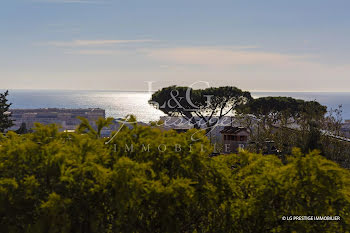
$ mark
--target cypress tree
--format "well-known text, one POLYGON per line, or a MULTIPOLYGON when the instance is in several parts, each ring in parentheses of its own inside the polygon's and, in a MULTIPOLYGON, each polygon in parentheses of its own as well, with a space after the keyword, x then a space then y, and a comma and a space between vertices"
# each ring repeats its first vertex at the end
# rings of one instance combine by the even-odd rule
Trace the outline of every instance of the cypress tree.
POLYGON ((2 132, 2 133, 7 129, 13 126, 14 125, 12 120, 11 118, 11 114, 9 111, 9 109, 11 105, 11 103, 8 103, 7 97, 8 95, 8 89, 6 92, 2 93, 0 93, 0 132, 2 132))

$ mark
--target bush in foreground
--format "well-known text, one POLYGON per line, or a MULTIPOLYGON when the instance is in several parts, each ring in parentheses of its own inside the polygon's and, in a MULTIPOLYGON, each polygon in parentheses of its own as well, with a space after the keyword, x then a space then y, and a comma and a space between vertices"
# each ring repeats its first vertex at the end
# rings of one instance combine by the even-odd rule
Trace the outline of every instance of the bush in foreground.
POLYGON ((0 139, 0 229, 5 232, 193 232, 344 232, 350 230, 350 172, 323 158, 315 152, 305 155, 296 150, 288 158, 288 163, 284 164, 275 156, 265 156, 243 152, 237 155, 228 155, 209 158, 208 155, 212 149, 206 137, 201 137, 197 132, 197 141, 191 140, 195 130, 180 135, 173 131, 162 131, 156 128, 135 125, 133 129, 125 127, 106 145, 107 139, 100 139, 93 135, 77 133, 70 134, 60 133, 55 125, 47 126, 38 125, 33 133, 20 136, 11 132, 0 139), (281 221, 282 216, 291 215, 337 215, 341 217, 341 221, 281 221))

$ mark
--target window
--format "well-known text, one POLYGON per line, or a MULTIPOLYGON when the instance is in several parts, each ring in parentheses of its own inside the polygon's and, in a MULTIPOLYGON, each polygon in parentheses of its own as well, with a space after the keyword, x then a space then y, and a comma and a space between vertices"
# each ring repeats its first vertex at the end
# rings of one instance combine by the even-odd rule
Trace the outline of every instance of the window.
POLYGON ((247 141, 247 136, 243 136, 231 135, 223 135, 224 140, 233 141, 247 141))

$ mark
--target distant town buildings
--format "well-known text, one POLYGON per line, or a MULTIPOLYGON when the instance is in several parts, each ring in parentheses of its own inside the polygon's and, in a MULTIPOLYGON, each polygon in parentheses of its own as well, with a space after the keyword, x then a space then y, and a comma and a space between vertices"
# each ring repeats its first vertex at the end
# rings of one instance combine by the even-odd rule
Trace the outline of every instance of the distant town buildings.
POLYGON ((11 109, 12 117, 15 125, 9 130, 16 130, 20 128, 24 123, 27 129, 33 128, 35 122, 47 125, 48 124, 57 124, 61 126, 61 130, 74 130, 80 124, 80 120, 77 118, 78 116, 82 117, 87 118, 94 128, 95 121, 100 117, 105 118, 105 110, 99 108, 77 109, 48 108, 43 108, 41 109, 11 109))
POLYGON ((341 131, 343 135, 344 136, 348 138, 350 138, 350 120, 344 120, 346 121, 342 124, 341 131))
MULTIPOLYGON (((17 130, 25 126, 25 129, 30 129, 34 127, 34 123, 40 123, 45 125, 50 124, 55 124, 60 125, 60 131, 72 131, 76 129, 81 122, 77 117, 83 117, 87 119, 92 127, 96 129, 97 127, 95 121, 101 118, 106 118, 105 110, 98 108, 76 109, 52 108, 43 108, 39 109, 11 109, 10 112, 15 125, 9 130, 17 130)), ((234 153, 239 151, 239 150, 255 143, 250 141, 251 128, 242 127, 241 119, 231 116, 226 116, 217 121, 215 127, 208 128, 206 124, 201 124, 201 129, 206 131, 208 137, 211 143, 219 146, 221 153, 234 153)), ((182 117, 173 117, 165 116, 160 118, 158 127, 164 130, 170 130, 172 129, 178 132, 185 132, 193 128, 193 124, 184 118, 182 117)), ((350 141, 350 120, 346 120, 341 127, 342 136, 335 136, 326 132, 323 134, 345 141, 350 141)), ((111 125, 102 129, 101 134, 102 137, 109 137, 113 131, 117 131, 122 123, 124 126, 124 120, 120 119, 115 119, 111 125)), ((267 150, 269 154, 279 152, 274 146, 274 141, 267 141, 266 144, 267 150)), ((297 130, 299 126, 295 125, 290 126, 290 130, 297 130)), ((137 123, 140 125, 153 125, 140 122, 137 123)), ((252 118, 252 126, 254 126, 254 118, 252 118)), ((129 128, 133 126, 125 124, 129 128)))

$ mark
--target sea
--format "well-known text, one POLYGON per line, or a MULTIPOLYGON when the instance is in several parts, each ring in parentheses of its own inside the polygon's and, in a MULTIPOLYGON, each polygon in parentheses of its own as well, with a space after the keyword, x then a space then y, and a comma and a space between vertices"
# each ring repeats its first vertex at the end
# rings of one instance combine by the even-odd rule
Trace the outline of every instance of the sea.
MULTIPOLYGON (((146 122, 158 120, 164 114, 147 103, 153 93, 147 92, 125 91, 77 90, 9 90, 9 100, 12 104, 12 108, 95 108, 101 108, 106 110, 106 116, 116 118, 121 118, 125 117, 129 114, 135 115, 138 121, 146 122)), ((342 116, 344 120, 350 119, 350 92, 250 92, 254 98, 266 96, 286 96, 306 100, 315 100, 324 105, 327 106, 328 110, 335 109, 342 105, 342 116)))

